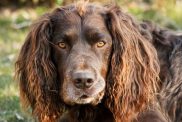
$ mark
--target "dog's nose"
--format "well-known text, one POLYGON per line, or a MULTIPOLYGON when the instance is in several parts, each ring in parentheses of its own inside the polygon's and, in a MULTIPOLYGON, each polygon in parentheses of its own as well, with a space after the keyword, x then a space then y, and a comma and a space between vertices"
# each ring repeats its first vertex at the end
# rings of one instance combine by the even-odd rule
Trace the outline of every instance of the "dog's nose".
POLYGON ((74 84, 76 87, 77 88, 82 89, 89 88, 93 85, 94 81, 94 74, 90 72, 86 71, 76 71, 78 72, 74 72, 73 75, 73 80, 74 84))

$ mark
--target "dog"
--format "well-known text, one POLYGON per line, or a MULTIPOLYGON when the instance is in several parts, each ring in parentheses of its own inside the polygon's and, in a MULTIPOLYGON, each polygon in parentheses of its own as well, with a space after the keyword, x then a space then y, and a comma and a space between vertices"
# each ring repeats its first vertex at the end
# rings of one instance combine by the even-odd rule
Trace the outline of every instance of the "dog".
MULTIPOLYGON (((160 82, 167 77, 162 75, 163 67, 160 61, 165 60, 158 53, 163 53, 155 42, 156 37, 151 28, 150 24, 144 22, 140 24, 130 15, 124 12, 117 5, 109 5, 105 6, 84 2, 78 2, 78 3, 56 8, 53 12, 43 15, 32 27, 21 49, 16 65, 16 75, 19 82, 20 90, 20 99, 25 107, 31 107, 34 117, 41 122, 132 122, 166 122, 171 120, 165 105, 163 104, 164 96, 169 95, 171 100, 172 95, 167 94, 167 89, 166 81, 160 82)), ((165 36, 159 33, 160 38, 165 36)), ((176 52, 181 52, 179 47, 176 52)), ((182 83, 181 79, 177 84, 182 83)), ((174 60, 176 54, 174 50, 174 60)), ((181 55, 178 59, 181 61, 181 55)), ((167 106, 168 100, 165 100, 167 106)), ((168 64, 172 67, 173 64, 168 64)), ((178 70, 174 68, 172 70, 178 70)))

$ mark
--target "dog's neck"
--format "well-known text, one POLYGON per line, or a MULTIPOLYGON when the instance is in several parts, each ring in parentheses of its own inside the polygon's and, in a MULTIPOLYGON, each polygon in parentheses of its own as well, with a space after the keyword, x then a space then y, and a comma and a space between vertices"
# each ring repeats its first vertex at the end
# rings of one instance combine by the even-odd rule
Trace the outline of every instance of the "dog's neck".
POLYGON ((112 114, 108 109, 103 106, 105 105, 100 104, 96 106, 86 105, 77 105, 73 107, 72 107, 66 112, 62 115, 59 121, 60 122, 114 122, 114 119, 112 114))

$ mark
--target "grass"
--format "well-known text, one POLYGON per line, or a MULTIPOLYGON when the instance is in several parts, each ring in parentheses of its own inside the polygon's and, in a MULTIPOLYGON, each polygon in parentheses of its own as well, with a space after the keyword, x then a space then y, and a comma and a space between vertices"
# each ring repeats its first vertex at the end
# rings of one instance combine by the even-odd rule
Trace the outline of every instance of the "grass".
MULTIPOLYGON (((15 11, 12 11, 8 8, 4 8, 4 10, 1 10, 0 19, 0 74, 0 122, 31 122, 35 121, 30 117, 30 115, 26 113, 22 110, 20 105, 18 87, 17 82, 13 79, 14 73, 14 64, 18 55, 18 53, 28 32, 28 25, 40 15, 46 11, 47 11, 47 8, 43 7, 39 7, 32 9, 28 9, 22 8, 15 11), (19 28, 16 26, 24 22, 27 23, 27 26, 19 28)), ((167 24, 171 26, 171 28, 180 29, 182 29, 182 22, 181 24, 182 16, 182 9, 179 7, 167 9, 166 12, 162 11, 159 11, 152 7, 149 9, 145 9, 141 7, 133 6, 135 7, 127 5, 129 12, 134 14, 140 20, 144 18, 146 19, 153 20, 156 22, 161 24, 167 26, 167 24)))
POLYGON ((133 14, 140 20, 146 19, 149 20, 156 22, 159 25, 163 27, 165 27, 176 30, 181 30, 182 28, 182 21, 181 23, 182 17, 182 8, 181 10, 182 5, 182 1, 179 1, 175 4, 177 5, 170 5, 170 3, 167 4, 161 7, 157 6, 156 4, 150 5, 142 3, 143 4, 139 5, 136 3, 132 3, 134 4, 130 5, 131 3, 127 6, 129 12, 133 14))

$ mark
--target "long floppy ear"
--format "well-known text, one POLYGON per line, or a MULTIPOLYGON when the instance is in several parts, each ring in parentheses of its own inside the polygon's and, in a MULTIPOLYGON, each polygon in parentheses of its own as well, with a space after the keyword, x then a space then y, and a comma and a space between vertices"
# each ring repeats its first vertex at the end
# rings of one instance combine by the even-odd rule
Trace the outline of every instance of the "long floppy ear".
POLYGON ((113 49, 111 59, 110 70, 108 74, 107 82, 106 101, 106 106, 110 109, 113 114, 116 121, 119 122, 123 121, 124 122, 132 121, 132 119, 136 118, 137 114, 148 107, 151 102, 155 100, 155 93, 157 88, 159 69, 159 65, 156 51, 150 43, 141 35, 137 26, 134 21, 130 16, 123 12, 122 12, 120 8, 116 6, 109 8, 107 15, 107 24, 109 29, 112 36, 113 43, 113 49))
POLYGON ((53 25, 51 24, 50 15, 46 14, 33 25, 31 31, 30 31, 20 52, 18 59, 16 63, 16 75, 19 81, 20 93, 20 97, 22 102, 25 107, 31 107, 32 109, 33 114, 40 120, 45 120, 45 121, 50 119, 52 120, 56 118, 60 112, 59 91, 59 84, 57 80, 56 81, 57 76, 56 69, 54 66, 53 62, 51 60, 51 48, 49 42, 51 38, 52 28, 53 25))

